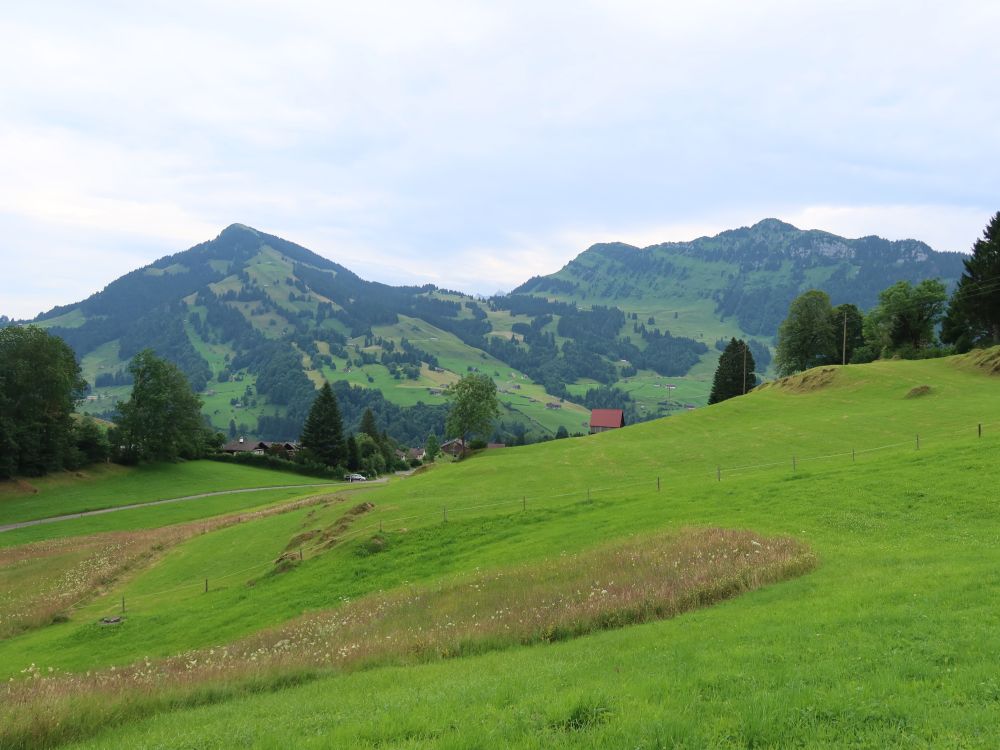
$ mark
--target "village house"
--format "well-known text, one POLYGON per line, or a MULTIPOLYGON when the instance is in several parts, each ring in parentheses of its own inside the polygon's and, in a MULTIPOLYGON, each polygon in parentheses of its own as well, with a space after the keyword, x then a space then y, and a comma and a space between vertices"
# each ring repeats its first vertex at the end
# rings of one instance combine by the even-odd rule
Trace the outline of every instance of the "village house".
POLYGON ((232 455, 247 453, 251 453, 255 455, 278 452, 286 454, 288 458, 292 457, 299 448, 298 444, 292 442, 270 441, 251 441, 241 436, 236 440, 228 442, 221 448, 222 452, 232 455))
POLYGON ((594 409, 591 414, 589 429, 590 433, 593 434, 613 429, 618 429, 625 426, 623 410, 617 409, 594 409))
POLYGON ((456 438, 447 441, 441 444, 440 447, 441 452, 454 456, 461 456, 464 451, 464 445, 462 440, 456 438))
POLYGON ((241 436, 236 440, 226 443, 222 448, 222 452, 232 455, 244 453, 251 453, 257 455, 265 455, 268 445, 262 441, 250 441, 241 436))

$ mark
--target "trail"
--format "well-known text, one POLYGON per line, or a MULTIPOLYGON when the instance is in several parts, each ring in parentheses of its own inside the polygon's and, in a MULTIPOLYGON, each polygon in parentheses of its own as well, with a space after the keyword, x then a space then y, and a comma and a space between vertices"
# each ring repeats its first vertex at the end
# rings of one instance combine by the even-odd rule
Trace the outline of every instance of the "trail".
POLYGON ((351 484, 342 482, 330 483, 268 486, 211 492, 146 502, 111 507, 31 520, 4 525, 0 525, 0 533, 4 532, 43 524, 75 519, 127 510, 209 497, 233 494, 273 490, 303 488, 339 487, 345 489, 354 489, 379 484, 383 484, 388 480, 381 478, 362 483, 351 484))

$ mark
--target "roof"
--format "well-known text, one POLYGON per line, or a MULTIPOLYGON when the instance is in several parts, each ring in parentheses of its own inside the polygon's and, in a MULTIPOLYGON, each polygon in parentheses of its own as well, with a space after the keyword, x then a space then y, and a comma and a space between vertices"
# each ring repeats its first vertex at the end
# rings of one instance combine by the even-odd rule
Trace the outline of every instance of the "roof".
POLYGON ((248 452, 265 449, 268 447, 266 443, 258 441, 254 442, 241 438, 225 444, 222 449, 225 452, 248 452))
POLYGON ((615 428, 619 428, 624 426, 624 419, 623 410, 617 409, 594 409, 591 413, 590 427, 615 428))

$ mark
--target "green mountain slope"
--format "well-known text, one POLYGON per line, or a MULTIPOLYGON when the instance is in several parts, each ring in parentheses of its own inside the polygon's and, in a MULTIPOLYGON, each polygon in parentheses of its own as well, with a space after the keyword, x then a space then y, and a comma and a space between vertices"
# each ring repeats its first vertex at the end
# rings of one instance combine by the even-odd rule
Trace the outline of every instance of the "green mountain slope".
POLYGON ((793 298, 810 287, 828 292, 834 305, 850 301, 865 310, 875 305, 879 291, 897 281, 937 278, 952 284, 962 273, 962 254, 937 252, 916 239, 892 242, 872 236, 852 240, 818 230, 803 231, 776 219, 766 219, 757 224, 686 242, 665 243, 642 248, 620 243, 594 245, 553 275, 533 278, 513 292, 574 301, 581 305, 616 304, 625 310, 638 312, 644 321, 648 315, 656 317, 659 325, 679 335, 713 335, 732 330, 753 337, 773 337, 793 298))
MULTIPOLYGON (((814 572, 693 612, 632 627, 627 619, 609 618, 596 635, 549 634, 528 646, 464 634, 450 649, 397 655, 361 670, 320 667, 281 673, 296 657, 284 639, 258 651, 269 666, 250 673, 248 688, 206 688, 189 700, 170 693, 137 713, 101 714, 95 702, 70 701, 66 738, 82 737, 89 746, 231 746, 236 726, 247 745, 598 747, 786 747, 995 746, 1000 738, 993 658, 1000 644, 994 596, 1000 432, 1000 348, 961 357, 816 369, 709 408, 594 436, 490 453, 365 492, 366 506, 333 545, 318 532, 347 506, 307 508, 213 531, 184 542, 59 623, 0 642, 0 674, 17 678, 33 662, 44 687, 48 667, 78 673, 182 652, 191 661, 251 633, 292 620, 305 610, 343 611, 347 603, 388 592, 405 601, 446 593, 451 613, 480 601, 477 576, 499 581, 531 568, 542 581, 556 561, 625 539, 640 548, 657 544, 662 532, 694 526, 750 529, 759 534, 791 536, 811 546, 820 561, 814 572), (93 625, 99 616, 115 612, 121 595, 134 602, 126 625, 113 631, 93 625), (305 560, 283 574, 267 574, 282 550, 302 548, 305 560), (202 580, 209 575, 222 579, 206 594, 202 580)), ((367 640, 339 642, 336 624, 322 631, 303 622, 302 644, 325 651, 373 647, 367 640)), ((593 598, 630 583, 634 569, 626 563, 588 583, 593 598)), ((522 607, 521 591, 511 588, 504 610, 522 607)), ((146 694, 137 690, 126 706, 140 706, 146 694)), ((57 688, 38 699, 63 701, 57 688)))
POLYGON ((553 276, 532 279, 509 295, 483 300, 429 286, 394 287, 361 279, 347 269, 300 246, 241 225, 230 226, 215 239, 132 272, 80 303, 54 309, 34 321, 66 339, 81 358, 85 377, 94 385, 84 409, 105 416, 130 392, 125 363, 147 345, 178 364, 205 398, 207 412, 217 429, 269 438, 295 439, 318 384, 331 380, 351 424, 369 407, 391 434, 403 443, 421 444, 430 431, 443 432, 444 402, 441 390, 466 372, 483 371, 496 379, 504 408, 496 437, 512 442, 553 436, 561 426, 571 434, 585 430, 590 407, 625 408, 630 422, 679 412, 705 404, 718 353, 717 344, 733 336, 749 336, 759 368, 766 370, 774 332, 793 297, 807 288, 824 288, 835 300, 871 307, 879 291, 900 279, 939 277, 950 284, 961 274, 961 255, 936 252, 917 241, 890 242, 873 237, 849 240, 818 231, 804 232, 772 219, 708 238, 641 249, 619 244, 593 246, 553 276))
POLYGON ((483 312, 471 297, 425 287, 393 287, 363 280, 345 268, 293 243, 234 224, 213 240, 130 273, 79 304, 54 309, 34 321, 65 339, 80 355, 85 377, 94 385, 84 409, 106 415, 130 390, 125 364, 139 350, 148 346, 180 365, 205 400, 206 411, 217 428, 273 438, 295 438, 317 387, 326 379, 335 384, 348 422, 356 423, 365 407, 370 407, 389 432, 402 442, 421 445, 429 431, 443 432, 444 398, 440 391, 467 371, 480 370, 522 385, 517 393, 503 393, 503 427, 513 434, 552 435, 561 426, 580 432, 588 414, 582 406, 546 393, 525 376, 474 345, 488 329, 483 312))
MULTIPOLYGON (((773 218, 756 224, 687 242, 665 243, 642 248, 620 243, 594 245, 555 274, 531 279, 512 293, 587 306, 616 306, 632 317, 620 332, 641 345, 642 329, 659 329, 709 345, 683 379, 675 381, 684 400, 704 404, 720 349, 732 336, 750 339, 759 365, 766 372, 777 329, 794 297, 809 289, 821 289, 830 295, 834 304, 853 303, 865 311, 875 305, 879 292, 897 281, 939 278, 951 288, 962 273, 962 254, 936 252, 923 242, 908 240, 892 242, 872 236, 852 240, 817 230, 804 231, 773 218)), ((615 383, 652 411, 662 399, 662 391, 653 391, 653 383, 662 388, 663 380, 653 371, 639 367, 640 373, 615 383)))

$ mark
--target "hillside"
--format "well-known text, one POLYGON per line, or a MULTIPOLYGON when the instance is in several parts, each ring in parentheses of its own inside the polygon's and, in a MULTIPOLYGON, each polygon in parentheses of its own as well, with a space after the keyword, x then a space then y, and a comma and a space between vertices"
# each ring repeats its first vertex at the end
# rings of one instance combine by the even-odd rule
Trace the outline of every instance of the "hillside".
POLYGON ((242 225, 232 225, 213 240, 131 272, 82 302, 54 309, 33 321, 67 340, 81 359, 85 378, 93 385, 84 409, 106 417, 129 391, 126 362, 147 345, 178 364, 204 397, 206 413, 219 430, 268 438, 295 439, 315 391, 325 378, 333 383, 349 425, 356 425, 364 408, 372 408, 381 424, 402 443, 421 445, 429 432, 443 433, 444 387, 469 371, 487 372, 497 382, 504 410, 495 437, 511 443, 551 436, 562 426, 571 434, 585 430, 589 408, 625 408, 630 422, 681 412, 705 404, 720 345, 731 336, 749 336, 759 370, 767 372, 774 332, 794 295, 811 287, 827 290, 835 300, 871 307, 879 291, 898 280, 939 277, 951 284, 961 273, 961 255, 936 252, 917 241, 891 242, 872 237, 850 241, 821 231, 804 232, 770 218, 753 226, 686 243, 671 243, 640 249, 620 244, 593 246, 553 276, 532 279, 509 295, 482 300, 430 286, 396 287, 363 280, 349 270, 298 245, 242 225))
MULTIPOLYGON (((85 746, 231 746, 235 726, 249 745, 598 747, 617 746, 996 746, 1000 716, 990 655, 1000 647, 992 589, 997 567, 995 487, 1000 483, 999 348, 962 357, 817 369, 712 407, 599 435, 484 454, 347 498, 331 498, 186 537, 178 530, 161 555, 68 613, 64 621, 0 641, 0 675, 16 677, 4 709, 14 719, 44 725, 20 672, 33 663, 27 684, 62 723, 48 736, 85 740, 85 746), (771 549, 782 538, 809 545, 817 566, 701 610, 643 618, 609 613, 598 631, 542 631, 520 645, 460 619, 468 611, 513 624, 578 594, 586 601, 629 591, 648 557, 688 529, 747 529, 756 544, 771 549), (550 590, 544 607, 526 604, 536 581, 564 581, 560 560, 581 560, 623 548, 626 557, 596 573, 578 592, 550 590), (350 628, 366 606, 394 614, 379 621, 380 640, 405 636, 408 650, 380 656, 368 634, 350 628), (192 683, 153 682, 106 709, 118 670, 139 684, 164 670, 182 669, 192 683), (118 611, 123 594, 129 603, 126 622, 113 631, 93 623, 118 611), (72 679, 97 692, 91 700, 74 692, 72 679), (436 619, 424 619, 421 601, 434 602, 436 619), (344 657, 358 649, 369 656, 357 663, 344 657), (458 624, 455 640, 437 640, 458 624), (219 654, 246 654, 230 663, 219 654), (183 653, 180 664, 159 661, 183 653)), ((8 549, 20 559, 69 553, 75 521, 55 531, 66 543, 8 549)), ((48 571, 57 582, 65 567, 48 571)))
POLYGON ((216 427, 224 431, 286 439, 296 438, 317 386, 325 379, 335 384, 347 424, 356 426, 364 409, 371 408, 383 426, 402 443, 421 445, 429 432, 443 433, 444 399, 440 390, 473 369, 491 373, 500 385, 504 410, 500 429, 512 435, 552 435, 562 425, 573 433, 582 430, 588 415, 583 407, 546 393, 524 375, 474 345, 488 329, 483 312, 472 298, 430 287, 393 287, 363 280, 345 268, 293 243, 235 224, 213 240, 131 272, 79 304, 60 307, 40 316, 35 322, 68 341, 81 359, 84 377, 94 386, 83 409, 107 416, 130 389, 126 364, 137 351, 148 346, 179 365, 205 400, 205 410, 216 427))

